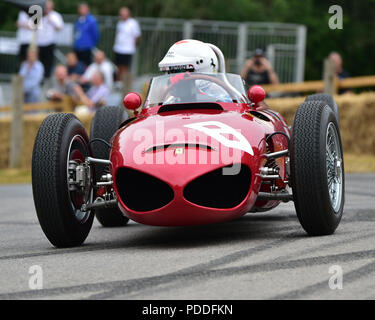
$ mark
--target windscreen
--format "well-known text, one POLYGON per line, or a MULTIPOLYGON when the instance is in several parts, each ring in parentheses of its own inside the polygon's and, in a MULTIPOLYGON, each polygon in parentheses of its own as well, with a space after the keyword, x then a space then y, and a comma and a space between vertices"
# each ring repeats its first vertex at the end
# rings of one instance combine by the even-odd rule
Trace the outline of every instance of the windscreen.
POLYGON ((148 94, 143 107, 152 107, 160 105, 183 103, 212 102, 246 102, 246 95, 242 79, 239 75, 218 73, 214 74, 184 72, 184 73, 171 74, 155 77, 151 80, 148 94))

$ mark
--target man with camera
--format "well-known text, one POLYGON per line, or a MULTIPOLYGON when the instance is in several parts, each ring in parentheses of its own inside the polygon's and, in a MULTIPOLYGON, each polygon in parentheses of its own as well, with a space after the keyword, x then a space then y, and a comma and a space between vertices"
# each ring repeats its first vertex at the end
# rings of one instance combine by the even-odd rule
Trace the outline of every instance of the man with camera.
POLYGON ((278 84, 279 80, 277 75, 273 69, 270 63, 265 56, 262 49, 256 49, 253 57, 246 61, 246 62, 241 73, 241 76, 249 86, 255 85, 274 84, 278 84))

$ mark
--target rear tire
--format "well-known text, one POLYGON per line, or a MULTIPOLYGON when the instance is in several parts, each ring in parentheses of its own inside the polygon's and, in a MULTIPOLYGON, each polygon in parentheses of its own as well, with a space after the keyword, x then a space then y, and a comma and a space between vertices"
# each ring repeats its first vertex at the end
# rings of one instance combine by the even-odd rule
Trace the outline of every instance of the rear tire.
MULTIPOLYGON (((94 215, 90 212, 81 212, 80 209, 83 198, 81 194, 69 191, 68 184, 68 160, 72 160, 83 161, 85 157, 90 156, 88 144, 88 136, 81 122, 72 114, 66 114, 65 113, 49 115, 43 122, 37 134, 33 150, 32 167, 32 177, 33 197, 38 218, 43 231, 51 243, 57 247, 69 247, 78 246, 82 244, 86 238, 92 226, 94 215)), ((92 190, 89 191, 92 197, 92 190)))
POLYGON ((324 101, 318 101, 306 101, 299 108, 295 116, 292 131, 290 149, 292 186, 294 202, 298 218, 305 231, 310 235, 315 236, 333 234, 341 219, 344 205, 345 181, 342 147, 338 122, 333 110, 324 101))
MULTIPOLYGON (((102 139, 109 142, 123 121, 127 120, 127 115, 123 107, 117 107, 107 106, 99 109, 96 113, 91 125, 90 136, 90 140, 97 138, 102 139)), ((118 208, 113 208, 109 209, 95 209, 95 216, 102 226, 107 227, 115 227, 124 226, 128 223, 129 219, 124 216, 118 208)), ((93 142, 93 156, 96 158, 105 159, 109 159, 110 148, 101 142, 93 142)), ((97 164, 95 170, 96 181, 99 181, 104 173, 109 172, 109 168, 105 165, 97 164)))

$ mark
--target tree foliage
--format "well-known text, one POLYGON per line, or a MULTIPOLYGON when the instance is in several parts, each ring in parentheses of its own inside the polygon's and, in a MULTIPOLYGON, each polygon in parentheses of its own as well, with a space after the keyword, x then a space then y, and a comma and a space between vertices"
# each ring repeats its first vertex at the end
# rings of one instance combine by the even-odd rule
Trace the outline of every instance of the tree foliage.
MULTIPOLYGON (((126 5, 131 8, 135 16, 150 17, 165 17, 191 19, 201 19, 239 21, 265 21, 303 24, 307 26, 306 71, 306 79, 320 79, 322 72, 322 60, 332 51, 338 51, 343 55, 345 69, 353 76, 369 74, 375 74, 375 64, 370 61, 375 55, 375 38, 371 30, 375 30, 375 0, 272 0, 233 0, 229 1, 221 0, 115 0, 108 1, 96 0, 88 0, 94 14, 107 15, 116 15, 119 7, 126 5), (343 30, 331 30, 328 26, 328 21, 331 16, 328 12, 329 7, 334 4, 343 7, 344 19, 343 30)), ((0 12, 7 12, 6 16, 0 20, 0 30, 14 30, 17 10, 0 1, 0 12)), ((65 13, 76 13, 77 1, 55 0, 56 10, 65 13)))

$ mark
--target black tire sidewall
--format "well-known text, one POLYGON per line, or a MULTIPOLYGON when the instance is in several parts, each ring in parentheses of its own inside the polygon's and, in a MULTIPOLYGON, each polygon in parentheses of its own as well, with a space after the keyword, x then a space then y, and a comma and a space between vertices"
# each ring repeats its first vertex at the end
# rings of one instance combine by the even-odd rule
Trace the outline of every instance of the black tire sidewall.
MULTIPOLYGON (((107 106, 99 109, 96 113, 92 121, 90 132, 90 140, 97 138, 102 139, 109 143, 111 138, 119 128, 120 124, 126 119, 126 113, 124 109, 120 107, 115 107, 107 106)), ((96 158, 104 159, 108 160, 110 152, 109 147, 100 142, 95 142, 92 144, 93 156, 96 158)), ((96 181, 100 180, 101 177, 106 167, 106 166, 101 164, 97 164, 95 173, 96 181)))
MULTIPOLYGON (((106 142, 110 142, 110 140, 116 132, 123 121, 127 119, 127 114, 122 107, 116 107, 106 106, 98 110, 92 122, 90 132, 90 140, 97 138, 105 140, 106 142)), ((102 226, 107 227, 118 227, 127 225, 129 219, 123 215, 119 208, 109 208, 111 209, 104 208, 104 209, 95 209, 95 216, 102 226)), ((109 147, 100 142, 95 142, 92 144, 94 158, 109 159, 110 152, 109 147)), ((95 177, 96 181, 99 181, 107 166, 98 163, 95 167, 95 177)))
MULTIPOLYGON (((76 117, 71 114, 55 114, 46 118, 43 122, 38 132, 34 146, 32 164, 32 182, 34 202, 39 222, 46 236, 53 245, 57 247, 69 247, 81 245, 86 238, 92 226, 94 214, 91 213, 85 222, 81 223, 75 216, 70 200, 67 179, 68 150, 73 137, 77 135, 81 136, 86 144, 88 143, 88 136, 82 124, 76 117)), ((91 149, 87 149, 89 154, 91 149)))
POLYGON ((333 123, 336 129, 341 150, 341 156, 342 160, 342 145, 340 135, 338 121, 331 107, 322 101, 312 101, 302 104, 297 112, 293 125, 290 150, 291 158, 291 175, 293 194, 297 215, 303 228, 311 235, 323 235, 332 234, 337 227, 341 219, 343 211, 345 191, 345 182, 344 165, 342 161, 343 171, 342 179, 343 184, 342 189, 342 197, 340 207, 337 213, 335 213, 331 203, 328 188, 326 162, 326 134, 329 123, 333 123), (296 136, 301 133, 301 137, 296 136))

